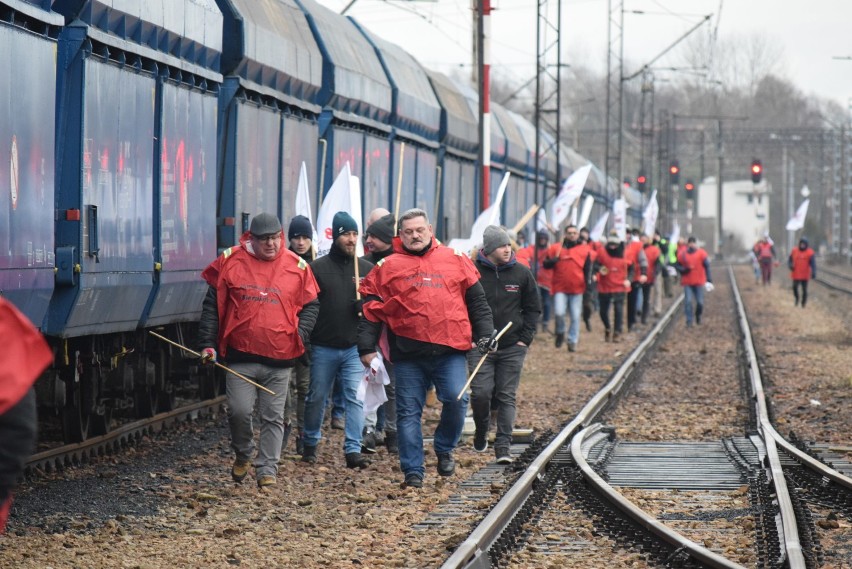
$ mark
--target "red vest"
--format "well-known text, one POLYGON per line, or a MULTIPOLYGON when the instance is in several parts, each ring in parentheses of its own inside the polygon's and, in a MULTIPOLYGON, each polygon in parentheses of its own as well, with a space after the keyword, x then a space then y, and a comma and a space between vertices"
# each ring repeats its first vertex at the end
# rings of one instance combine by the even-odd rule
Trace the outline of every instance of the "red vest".
POLYGON ((654 284, 656 273, 656 266, 661 253, 660 248, 652 244, 648 244, 643 248, 648 262, 647 279, 646 284, 654 284))
POLYGON ((581 294, 585 291, 586 285, 584 271, 584 266, 590 254, 590 247, 584 243, 579 243, 570 248, 563 247, 562 243, 556 243, 547 250, 547 258, 559 258, 553 268, 552 293, 581 294))
POLYGON ((759 242, 756 246, 756 253, 759 259, 772 259, 774 256, 773 251, 773 247, 770 243, 766 242, 759 242))
POLYGON ((624 281, 629 279, 629 269, 632 263, 627 257, 626 251, 624 257, 620 258, 611 256, 605 247, 601 247, 598 251, 597 263, 602 266, 598 274, 598 292, 606 294, 615 293, 629 292, 630 287, 624 285, 624 281))
MULTIPOLYGON (((548 248, 543 248, 538 250, 538 264, 537 281, 538 285, 549 290, 551 289, 553 276, 553 269, 547 269, 543 267, 543 262, 547 255, 548 248)), ((532 266, 535 257, 534 244, 519 250, 516 254, 516 260, 532 270, 532 266)))
POLYGON ((41 373, 53 361, 53 354, 41 334, 29 320, 10 302, 0 298, 0 344, 3 350, 3 365, 0 369, 0 414, 4 413, 16 405, 27 393, 41 373))
POLYGON ((686 248, 678 255, 678 262, 683 266, 690 270, 686 273, 681 275, 681 284, 685 286, 690 286, 703 285, 707 282, 704 262, 707 257, 706 251, 700 248, 696 248, 693 252, 686 248))
POLYGON ((812 276, 811 273, 811 260, 815 253, 813 249, 809 247, 803 251, 796 247, 791 253, 790 255, 793 265, 791 273, 791 279, 796 280, 810 280, 812 276))
POLYGON ((217 290, 219 322, 218 347, 219 353, 226 357, 228 345, 239 351, 279 360, 287 360, 299 357, 306 350, 298 333, 298 314, 304 305, 316 299, 319 291, 316 281, 306 262, 289 250, 283 249, 277 257, 270 261, 261 260, 246 250, 248 233, 241 238, 240 245, 227 249, 202 272, 202 278, 217 290))
POLYGON ((385 322, 395 335, 423 342, 442 345, 465 351, 471 349, 472 331, 465 299, 466 291, 480 280, 480 274, 469 257, 442 245, 433 239, 430 249, 423 255, 414 255, 403 249, 399 237, 394 237, 394 254, 379 261, 362 282, 360 289, 362 297, 375 296, 381 300, 366 303, 363 307, 364 316, 371 322, 385 322))

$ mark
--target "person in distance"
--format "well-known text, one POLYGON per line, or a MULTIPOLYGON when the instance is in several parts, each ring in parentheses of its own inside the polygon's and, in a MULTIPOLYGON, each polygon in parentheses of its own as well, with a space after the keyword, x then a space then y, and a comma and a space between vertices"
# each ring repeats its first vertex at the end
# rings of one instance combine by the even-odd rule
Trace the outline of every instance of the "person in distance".
POLYGON ((681 283, 684 289, 684 308, 687 328, 692 327, 693 323, 700 324, 704 308, 704 297, 705 289, 708 293, 713 290, 709 260, 707 253, 703 248, 699 247, 694 236, 690 236, 687 241, 687 247, 678 256, 677 269, 681 276, 681 283))
POLYGON ((808 283, 811 278, 816 278, 816 264, 815 253, 813 249, 809 247, 809 243, 807 237, 802 237, 799 241, 798 246, 790 254, 788 258, 788 267, 791 271, 792 287, 796 307, 801 302, 802 309, 806 305, 808 293, 808 283), (801 298, 799 292, 801 289, 801 298))

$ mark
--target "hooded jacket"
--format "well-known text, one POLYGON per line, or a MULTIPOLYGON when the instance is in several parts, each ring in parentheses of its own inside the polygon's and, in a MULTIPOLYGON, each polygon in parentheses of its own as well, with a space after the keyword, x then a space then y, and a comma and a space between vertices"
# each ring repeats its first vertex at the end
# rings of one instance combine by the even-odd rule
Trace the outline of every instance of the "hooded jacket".
POLYGON ((551 267, 553 271, 551 293, 583 294, 591 277, 592 263, 590 245, 580 241, 570 241, 566 239, 561 243, 555 244, 548 249, 545 265, 551 267))
POLYGON ((514 254, 507 264, 496 265, 480 251, 475 264, 481 275, 480 280, 493 315, 494 327, 498 331, 503 329, 511 321, 513 326, 500 338, 499 349, 513 345, 520 341, 529 346, 534 339, 538 317, 541 312, 540 296, 534 277, 528 268, 517 262, 514 254))

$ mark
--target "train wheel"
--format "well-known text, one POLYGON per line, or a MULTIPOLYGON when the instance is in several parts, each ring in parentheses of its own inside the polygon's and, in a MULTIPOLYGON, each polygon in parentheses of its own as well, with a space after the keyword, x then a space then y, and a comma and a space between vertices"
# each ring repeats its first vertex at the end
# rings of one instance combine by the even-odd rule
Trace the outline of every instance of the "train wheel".
MULTIPOLYGON (((78 360, 75 377, 76 381, 72 380, 66 381, 66 402, 60 412, 63 431, 63 437, 66 443, 72 443, 85 441, 92 431, 92 417, 98 415, 95 411, 99 385, 99 372, 97 367, 84 367, 78 360)), ((95 425, 95 430, 100 430, 99 425, 95 425)))
POLYGON ((84 441, 88 438, 89 426, 89 414, 83 413, 79 404, 71 404, 64 406, 60 412, 63 432, 63 438, 66 443, 75 443, 84 441))
POLYGON ((167 354, 163 351, 161 351, 153 357, 155 357, 156 365, 156 382, 158 393, 158 411, 164 412, 173 410, 175 405, 175 398, 176 386, 170 379, 170 361, 167 354))

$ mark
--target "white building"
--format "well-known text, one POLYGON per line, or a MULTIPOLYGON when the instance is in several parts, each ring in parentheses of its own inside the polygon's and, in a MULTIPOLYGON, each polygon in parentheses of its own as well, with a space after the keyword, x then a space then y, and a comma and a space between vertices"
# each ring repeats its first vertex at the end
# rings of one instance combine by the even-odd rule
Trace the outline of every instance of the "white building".
MULTIPOLYGON (((771 194, 771 187, 765 179, 756 185, 749 180, 724 181, 722 191, 722 230, 724 235, 723 246, 726 252, 735 253, 746 251, 769 230, 769 194, 771 194)), ((702 181, 697 189, 695 217, 701 220, 712 220, 714 228, 718 228, 717 215, 718 197, 718 186, 715 177, 708 177, 702 181)), ((708 246, 712 246, 712 250, 717 250, 718 236, 714 235, 713 243, 708 242, 708 246)))

